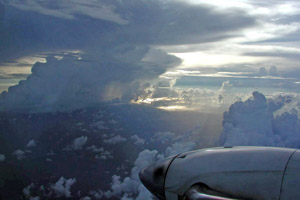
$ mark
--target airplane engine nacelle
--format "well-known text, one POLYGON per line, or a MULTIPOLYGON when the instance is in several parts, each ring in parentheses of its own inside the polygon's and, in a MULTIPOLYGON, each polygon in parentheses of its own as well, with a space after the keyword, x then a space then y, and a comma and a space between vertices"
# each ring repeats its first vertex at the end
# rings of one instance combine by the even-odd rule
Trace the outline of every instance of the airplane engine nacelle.
POLYGON ((232 199, 279 200, 285 200, 300 199, 300 150, 282 148, 260 147, 230 147, 228 148, 218 148, 206 149, 183 153, 156 163, 142 170, 140 174, 140 178, 143 184, 156 196, 160 199, 171 200, 232 199))

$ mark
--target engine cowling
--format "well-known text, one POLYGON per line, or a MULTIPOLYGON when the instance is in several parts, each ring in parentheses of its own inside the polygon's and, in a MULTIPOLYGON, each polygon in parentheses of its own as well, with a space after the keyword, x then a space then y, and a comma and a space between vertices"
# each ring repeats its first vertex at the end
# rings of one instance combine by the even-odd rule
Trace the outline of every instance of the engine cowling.
MULTIPOLYGON (((164 192, 159 198, 168 200, 187 199, 216 199, 220 198, 227 199, 253 199, 257 200, 286 199, 300 199, 300 192, 298 188, 300 188, 300 151, 295 149, 263 147, 232 147, 228 148, 219 148, 205 149, 183 153, 164 161, 164 179, 162 188, 164 192)), ((148 176, 154 177, 154 170, 146 168, 148 176)), ((151 181, 145 184, 148 189, 151 185, 151 181)), ((144 184, 143 175, 141 172, 140 177, 144 184)), ((154 190, 150 190, 154 195, 158 196, 154 190)), ((151 167, 154 169, 158 162, 151 167)))

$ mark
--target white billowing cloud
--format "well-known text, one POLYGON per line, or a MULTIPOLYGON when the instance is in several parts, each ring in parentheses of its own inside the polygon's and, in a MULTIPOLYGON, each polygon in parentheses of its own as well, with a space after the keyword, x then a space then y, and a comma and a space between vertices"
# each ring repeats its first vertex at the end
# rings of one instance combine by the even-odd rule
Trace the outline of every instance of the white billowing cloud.
POLYGON ((240 145, 269 146, 274 146, 298 148, 300 147, 300 135, 299 111, 299 103, 293 108, 291 108, 291 102, 295 102, 290 94, 285 96, 279 95, 267 100, 263 94, 257 92, 253 92, 253 97, 244 102, 240 101, 235 103, 230 107, 229 111, 224 113, 223 130, 220 140, 220 144, 225 146, 240 145))
POLYGON ((130 137, 134 142, 134 144, 139 145, 144 145, 145 143, 145 139, 140 138, 138 135, 134 135, 130 137))
POLYGON ((152 137, 151 141, 156 144, 159 142, 167 146, 170 142, 170 146, 166 147, 165 152, 160 153, 156 150, 152 150, 146 149, 139 153, 138 157, 134 163, 134 166, 131 170, 130 177, 125 177, 122 181, 120 176, 116 175, 113 175, 112 178, 111 190, 105 191, 94 191, 93 194, 100 198, 103 197, 110 198, 116 196, 121 199, 128 200, 139 200, 152 199, 152 195, 142 184, 139 179, 138 175, 141 170, 156 161, 162 159, 166 157, 172 156, 182 152, 194 150, 196 147, 196 143, 192 140, 194 140, 195 133, 188 133, 178 136, 173 133, 169 132, 158 132, 152 137))
POLYGON ((91 195, 94 197, 96 198, 94 199, 101 199, 103 195, 103 192, 100 190, 92 190, 88 193, 91 195))
POLYGON ((101 130, 108 130, 109 129, 106 125, 105 127, 105 122, 101 120, 98 121, 91 125, 94 126, 98 129, 101 130))
POLYGON ((133 180, 129 177, 125 177, 123 181, 121 181, 121 177, 116 175, 113 175, 112 177, 111 190, 109 191, 104 192, 103 194, 106 198, 110 198, 114 196, 121 196, 125 193, 127 193, 136 192, 136 191, 138 184, 136 181, 137 180, 133 180))
POLYGON ((7 157, 3 154, 0 154, 0 162, 4 161, 6 158, 7 157))
POLYGON ((138 194, 136 198, 134 199, 137 200, 152 199, 153 197, 153 195, 142 185, 141 184, 138 188, 138 194))
POLYGON ((13 155, 15 155, 19 161, 20 160, 21 160, 25 158, 25 152, 22 150, 19 149, 15 151, 14 150, 13 155))
POLYGON ((31 184, 24 188, 23 190, 23 194, 28 198, 30 197, 31 193, 31 188, 32 190, 34 188, 34 184, 32 182, 31 184))
POLYGON ((105 151, 103 147, 99 148, 96 147, 98 146, 93 145, 88 147, 87 146, 87 150, 98 153, 101 153, 105 151))
POLYGON ((95 158, 98 159, 106 160, 107 159, 111 159, 113 158, 113 154, 110 152, 104 149, 103 147, 99 148, 98 148, 94 145, 87 147, 87 150, 91 151, 95 153, 96 153, 95 158))
POLYGON ((120 199, 123 200, 133 200, 133 198, 130 198, 128 194, 124 194, 124 196, 120 199))
POLYGON ((56 183, 50 186, 53 191, 56 195, 58 197, 63 197, 70 198, 72 197, 71 192, 70 190, 72 185, 76 183, 76 178, 65 179, 64 177, 61 177, 56 183))
POLYGON ((159 132, 155 133, 151 140, 153 143, 157 144, 162 143, 165 148, 161 154, 159 155, 161 158, 176 155, 183 152, 190 151, 196 148, 197 144, 195 140, 197 136, 198 132, 188 131, 188 132, 177 135, 174 133, 170 132, 166 131, 168 132, 159 132))
POLYGON ((273 112, 275 118, 284 114, 285 113, 294 114, 299 115, 300 111, 300 95, 295 93, 282 94, 280 93, 273 96, 272 99, 275 103, 272 104, 275 105, 279 104, 280 106, 280 108, 279 109, 275 109, 279 107, 276 107, 272 109, 275 110, 274 113, 273 112))
POLYGON ((175 140, 177 136, 174 133, 170 132, 156 132, 152 138, 152 141, 156 141, 156 142, 158 141, 162 143, 162 144, 169 143, 175 140))
POLYGON ((38 196, 34 196, 36 197, 30 197, 30 199, 28 200, 40 200, 40 197, 38 196))
POLYGON ((36 145, 36 141, 32 139, 32 140, 29 141, 26 146, 28 148, 35 147, 36 145))
POLYGON ((95 159, 103 160, 112 159, 113 157, 112 153, 107 151, 105 152, 104 153, 95 155, 95 159))
POLYGON ((151 199, 151 193, 146 189, 142 185, 139 179, 138 175, 141 170, 152 163, 156 160, 158 155, 158 151, 154 150, 151 151, 147 149, 141 152, 140 152, 134 164, 134 166, 131 170, 131 174, 130 177, 125 177, 121 182, 121 177, 116 175, 112 175, 112 183, 111 190, 104 192, 102 192, 102 195, 107 198, 110 198, 114 196, 120 197, 123 199, 129 199, 129 198, 137 200, 151 199))
POLYGON ((80 199, 82 200, 91 200, 91 198, 87 196, 82 198, 80 199))
POLYGON ((71 187, 77 182, 76 178, 72 178, 68 179, 62 177, 55 183, 48 183, 46 188, 44 185, 37 185, 33 183, 32 183, 23 189, 23 193, 26 198, 26 199, 33 200, 39 200, 40 198, 45 199, 43 198, 50 199, 55 199, 60 198, 58 199, 65 198, 73 198, 72 194, 71 193, 71 187), (40 196, 34 196, 34 193, 35 195, 37 191, 40 196))
POLYGON ((86 136, 82 136, 80 137, 79 137, 75 139, 74 139, 73 143, 71 147, 73 148, 71 149, 78 150, 82 149, 82 147, 87 143, 88 139, 88 137, 86 136))
POLYGON ((35 185, 32 183, 23 189, 23 193, 27 199, 28 198, 30 200, 40 200, 40 197, 39 196, 31 197, 31 190, 34 189, 35 185))
POLYGON ((109 120, 108 123, 112 125, 115 125, 119 123, 115 120, 113 119, 111 120, 109 120))
POLYGON ((115 136, 109 139, 104 140, 103 142, 109 144, 115 144, 127 141, 127 139, 119 135, 115 136))
POLYGON ((101 1, 90 0, 84 1, 76 0, 66 1, 66 0, 51 2, 43 2, 36 0, 27 0, 23 1, 17 0, 8 1, 9 5, 10 5, 22 10, 29 11, 33 11, 38 12, 42 14, 67 19, 74 19, 78 15, 85 15, 93 18, 98 19, 109 21, 119 24, 126 24, 129 22, 125 19, 124 19, 118 14, 114 11, 114 7, 101 1), (53 8, 51 8, 51 4, 55 3, 57 5, 53 8))
MULTIPOLYGON (((162 65, 141 61, 150 48, 144 47, 139 48, 130 46, 128 47, 110 49, 111 52, 101 52, 105 55, 99 56, 92 53, 81 55, 81 60, 78 55, 66 55, 60 60, 49 56, 46 63, 36 63, 32 68, 32 73, 26 80, 22 81, 16 86, 10 87, 7 92, 2 93, 0 97, 0 109, 5 110, 23 110, 39 112, 74 109, 89 106, 103 102, 117 99, 125 101, 129 101, 138 93, 142 83, 155 78, 166 71, 168 67, 176 65, 180 62, 178 58, 169 55, 165 53, 161 56, 166 57, 162 65), (130 54, 125 62, 123 58, 124 54, 130 54), (131 74, 127 76, 123 74, 131 74)), ((94 124, 100 129, 106 129, 105 125, 99 121, 99 124, 94 124)))
POLYGON ((193 150, 196 148, 197 144, 195 140, 195 137, 197 137, 197 132, 190 131, 179 135, 169 132, 157 132, 151 140, 155 143, 161 143, 165 145, 167 144, 168 145, 164 151, 164 153, 161 153, 160 157, 167 157, 179 154, 180 153, 193 150))
POLYGON ((165 157, 170 157, 168 156, 176 155, 180 153, 190 151, 196 148, 196 143, 194 142, 187 142, 179 143, 181 142, 177 142, 168 147, 167 148, 165 151, 165 157))
MULTIPOLYGON (((144 168, 148 166, 152 163, 165 157, 166 156, 169 156, 183 152, 193 150, 195 147, 195 143, 192 142, 188 143, 176 143, 170 147, 166 148, 165 156, 158 153, 158 151, 154 150, 151 151, 147 149, 139 153, 138 157, 135 162, 134 166, 131 170, 131 174, 130 177, 125 177, 121 182, 121 177, 116 175, 112 175, 112 183, 111 190, 103 192, 100 192, 102 198, 103 197, 110 198, 114 196, 121 197, 121 199, 143 200, 148 199, 152 199, 152 195, 142 184, 139 179, 138 175, 140 171, 144 168)), ((99 197, 99 193, 98 194, 99 197)))

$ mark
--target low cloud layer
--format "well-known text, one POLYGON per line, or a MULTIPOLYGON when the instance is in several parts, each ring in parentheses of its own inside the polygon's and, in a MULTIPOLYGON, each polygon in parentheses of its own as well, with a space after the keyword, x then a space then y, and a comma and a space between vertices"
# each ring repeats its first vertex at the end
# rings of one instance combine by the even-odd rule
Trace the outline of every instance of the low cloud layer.
POLYGON ((81 137, 74 139, 73 143, 71 147, 75 150, 79 150, 82 149, 83 146, 87 143, 88 139, 88 137, 86 136, 81 136, 81 137))
POLYGON ((46 186, 32 183, 23 189, 23 193, 26 198, 26 199, 33 200, 39 200, 41 196, 48 199, 62 199, 60 198, 67 199, 72 198, 73 196, 71 192, 71 188, 75 183, 76 185, 77 179, 75 178, 71 178, 67 179, 62 176, 54 183, 50 183, 46 186), (39 196, 33 196, 37 194, 41 195, 39 196))
POLYGON ((63 197, 68 198, 72 197, 71 192, 70 190, 72 185, 76 183, 76 178, 73 178, 67 179, 63 177, 61 177, 56 183, 50 186, 53 191, 56 195, 56 197, 63 197))
POLYGON ((26 146, 27 148, 31 148, 36 146, 36 141, 33 139, 29 141, 26 146))
POLYGON ((0 162, 5 161, 6 157, 4 154, 0 154, 0 162))
POLYGON ((133 140, 135 145, 144 145, 145 143, 145 139, 141 138, 137 135, 134 135, 129 138, 132 140, 133 140))
POLYGON ((104 160, 108 159, 112 159, 114 158, 112 152, 106 150, 102 147, 99 148, 94 145, 87 147, 86 150, 94 152, 96 155, 95 154, 95 159, 100 159, 104 160))
POLYGON ((111 138, 105 140, 102 142, 109 144, 115 144, 127 141, 127 139, 119 135, 115 136, 111 138))
POLYGON ((18 160, 21 160, 25 158, 26 156, 24 151, 19 149, 15 151, 14 150, 13 155, 17 157, 18 160))
MULTIPOLYGON (((196 141, 193 138, 198 134, 191 132, 189 132, 183 135, 176 136, 176 134, 169 132, 158 132, 149 140, 152 142, 158 147, 160 146, 164 147, 161 151, 145 149, 140 152, 134 163, 134 165, 131 170, 130 175, 122 179, 121 176, 115 174, 112 177, 111 189, 106 191, 99 190, 97 191, 91 191, 91 193, 94 197, 98 199, 107 198, 112 198, 116 197, 123 200, 139 200, 152 199, 152 195, 142 184, 138 176, 139 172, 144 168, 148 166, 154 162, 176 154, 195 149, 197 145, 196 141)), ((137 139, 136 134, 131 139, 137 139)))

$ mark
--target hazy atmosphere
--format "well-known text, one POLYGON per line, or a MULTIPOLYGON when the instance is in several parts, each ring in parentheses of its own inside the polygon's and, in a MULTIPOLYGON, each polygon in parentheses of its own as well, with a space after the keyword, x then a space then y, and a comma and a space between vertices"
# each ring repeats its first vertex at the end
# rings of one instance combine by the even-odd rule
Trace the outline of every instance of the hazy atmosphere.
POLYGON ((138 174, 140 170, 154 161, 183 152, 203 148, 222 146, 270 146, 300 148, 300 67, 299 63, 300 47, 300 2, 295 0, 288 1, 270 0, 213 0, 209 1, 197 0, 0 0, 0 199, 81 199, 85 200, 96 199, 149 200, 154 198, 139 181, 138 174))

